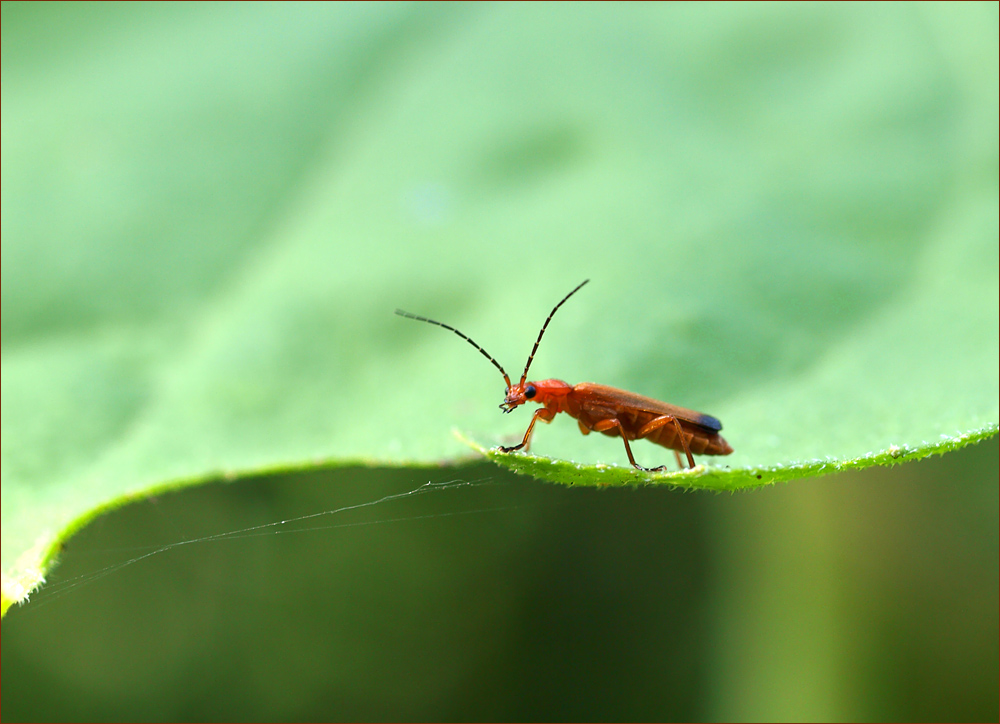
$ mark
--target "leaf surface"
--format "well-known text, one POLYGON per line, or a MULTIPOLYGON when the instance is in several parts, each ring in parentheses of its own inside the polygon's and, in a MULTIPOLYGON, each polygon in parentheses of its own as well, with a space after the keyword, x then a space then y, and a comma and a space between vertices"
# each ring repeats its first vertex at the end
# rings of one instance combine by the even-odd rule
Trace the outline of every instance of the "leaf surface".
MULTIPOLYGON (((4 6, 2 27, 2 555, 4 608, 39 584, 65 537, 102 510, 167 488, 261 472, 348 464, 423 465, 462 460, 470 450, 450 433, 456 427, 486 447, 521 436, 529 415, 498 415, 503 385, 496 371, 454 335, 392 315, 396 306, 458 326, 517 375, 546 313, 579 280, 594 281, 557 314, 533 363, 532 375, 609 384, 718 416, 736 453, 691 473, 649 477, 650 482, 734 488, 938 453, 998 432, 998 28, 996 6, 534 6, 344 5, 4 6)), ((493 455, 500 462, 545 479, 636 482, 618 440, 580 435, 569 419, 536 430, 533 452, 565 462, 493 455)), ((637 442, 636 457, 648 466, 673 460, 662 448, 637 442)))

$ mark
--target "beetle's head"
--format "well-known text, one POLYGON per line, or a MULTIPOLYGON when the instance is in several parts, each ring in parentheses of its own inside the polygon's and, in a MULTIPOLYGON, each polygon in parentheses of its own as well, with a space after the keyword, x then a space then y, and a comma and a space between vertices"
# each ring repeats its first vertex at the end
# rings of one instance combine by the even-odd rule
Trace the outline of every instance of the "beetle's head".
MULTIPOLYGON (((515 408, 536 397, 540 391, 536 383, 526 381, 528 372, 535 354, 548 325, 555 313, 566 301, 590 280, 585 280, 565 296, 552 310, 543 324, 533 347, 529 355, 522 375, 519 382, 515 385, 511 383, 510 378, 501 365, 478 344, 469 337, 454 327, 428 318, 416 315, 397 309, 395 314, 412 319, 429 323, 449 330, 462 338, 475 348, 494 365, 503 377, 506 385, 504 402, 499 406, 505 413, 510 413, 515 408)), ((543 389, 543 398, 547 400, 551 389, 549 384, 552 380, 542 381, 543 389)))
POLYGON ((522 381, 517 385, 513 385, 507 388, 504 401, 499 407, 503 412, 508 413, 517 407, 524 404, 535 397, 537 393, 537 389, 534 383, 522 381))

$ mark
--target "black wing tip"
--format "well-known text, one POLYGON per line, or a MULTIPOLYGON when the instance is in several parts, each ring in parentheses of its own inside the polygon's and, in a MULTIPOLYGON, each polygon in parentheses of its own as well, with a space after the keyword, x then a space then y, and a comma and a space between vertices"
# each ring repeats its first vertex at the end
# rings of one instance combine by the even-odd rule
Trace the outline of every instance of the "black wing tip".
POLYGON ((706 414, 703 414, 695 421, 699 426, 718 432, 722 430, 722 423, 718 419, 706 414))

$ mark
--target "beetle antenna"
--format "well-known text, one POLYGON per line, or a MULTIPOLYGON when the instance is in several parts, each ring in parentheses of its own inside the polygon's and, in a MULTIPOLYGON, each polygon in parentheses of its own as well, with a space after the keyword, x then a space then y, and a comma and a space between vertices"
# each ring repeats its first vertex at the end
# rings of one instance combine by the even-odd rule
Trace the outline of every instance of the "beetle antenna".
POLYGON ((533 348, 529 356, 523 373, 520 382, 522 386, 527 378, 528 370, 544 333, 550 321, 558 309, 574 294, 590 281, 586 279, 565 296, 553 309, 545 321, 540 331, 533 348))
POLYGON ((395 309, 396 314, 407 318, 425 322, 450 330, 468 342, 480 352, 484 356, 500 371, 504 378, 508 389, 511 387, 510 378, 501 365, 482 347, 469 337, 457 329, 447 324, 431 319, 410 313, 400 309, 395 309))

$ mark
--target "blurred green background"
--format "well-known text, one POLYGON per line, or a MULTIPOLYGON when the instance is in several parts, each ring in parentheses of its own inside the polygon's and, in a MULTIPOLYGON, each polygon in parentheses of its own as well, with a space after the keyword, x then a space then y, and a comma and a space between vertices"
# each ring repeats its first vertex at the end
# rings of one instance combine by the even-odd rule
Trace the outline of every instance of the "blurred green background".
MULTIPOLYGON (((98 519, 69 542, 46 588, 4 618, 5 719, 997 719, 998 451, 995 439, 939 459, 724 496, 651 489, 561 489, 480 464, 426 468, 469 452, 448 433, 456 426, 486 441, 522 431, 528 417, 500 417, 496 372, 453 337, 391 316, 398 305, 458 324, 515 371, 550 305, 586 276, 595 282, 560 313, 534 368, 540 374, 608 382, 719 415, 737 452, 720 463, 735 467, 854 457, 895 444, 922 445, 998 422, 997 5, 900 5, 115 5, 3 3, 2 426, 4 563, 93 506, 173 480, 240 479, 160 496, 98 519), (475 482, 300 522, 322 530, 181 543, 411 492, 429 480, 475 482), (246 472, 277 465, 316 471, 245 479, 246 472), (163 546, 174 547, 117 570, 110 568, 163 546)), ((622 463, 620 442, 581 436, 562 419, 540 434, 536 451, 575 460, 622 463)))
POLYGON ((73 540, 46 588, 6 616, 3 627, 4 720, 547 720, 995 720, 998 713, 998 447, 992 440, 942 458, 733 494, 686 493, 661 489, 567 489, 513 476, 488 464, 427 472, 357 469, 202 487, 127 507, 100 519, 73 540), (363 525, 179 546, 93 580, 94 573, 163 545, 333 509, 456 479, 489 483, 409 497, 293 526, 363 525))

